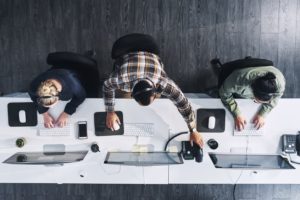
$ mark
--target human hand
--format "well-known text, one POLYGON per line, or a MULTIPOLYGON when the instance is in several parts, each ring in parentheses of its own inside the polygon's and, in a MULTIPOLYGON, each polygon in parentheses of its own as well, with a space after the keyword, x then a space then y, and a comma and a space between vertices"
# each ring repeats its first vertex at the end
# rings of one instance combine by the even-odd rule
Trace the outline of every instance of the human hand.
POLYGON ((46 128, 54 128, 55 122, 54 118, 47 112, 45 112, 44 114, 43 112, 44 126, 46 128))
POLYGON ((107 128, 112 129, 110 130, 115 131, 114 128, 114 124, 116 124, 116 123, 120 125, 121 123, 119 119, 119 118, 115 112, 107 112, 106 120, 106 124, 107 128))
POLYGON ((202 136, 198 131, 195 131, 191 133, 190 135, 190 139, 191 143, 192 141, 196 144, 200 146, 202 149, 204 145, 204 144, 202 136))
POLYGON ((246 124, 247 123, 245 118, 241 115, 240 115, 236 117, 235 120, 235 129, 240 130, 238 131, 242 131, 244 128, 246 124))
POLYGON ((263 125, 264 127, 265 121, 264 117, 260 116, 261 115, 256 114, 253 119, 252 122, 253 123, 254 123, 255 128, 258 129, 260 129, 263 125))
POLYGON ((59 127, 63 127, 67 125, 68 120, 68 116, 70 115, 66 114, 68 113, 62 112, 58 118, 56 122, 56 123, 59 127))

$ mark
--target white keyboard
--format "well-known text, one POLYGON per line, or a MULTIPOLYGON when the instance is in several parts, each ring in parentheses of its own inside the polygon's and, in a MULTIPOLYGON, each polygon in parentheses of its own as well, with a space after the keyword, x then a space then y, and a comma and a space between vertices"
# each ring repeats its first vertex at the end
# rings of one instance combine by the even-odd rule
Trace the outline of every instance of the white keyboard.
POLYGON ((61 128, 62 127, 46 128, 45 129, 44 124, 40 124, 39 122, 37 129, 38 127, 38 135, 41 136, 70 136, 71 134, 71 126, 69 122, 66 126, 65 126, 61 128))
POLYGON ((124 135, 127 136, 135 136, 150 137, 154 135, 154 124, 152 123, 124 123, 124 135))
POLYGON ((234 136, 260 136, 264 135, 264 129, 263 127, 257 130, 255 127, 256 126, 252 123, 248 122, 245 126, 244 130, 240 131, 239 131, 235 129, 234 130, 234 136))

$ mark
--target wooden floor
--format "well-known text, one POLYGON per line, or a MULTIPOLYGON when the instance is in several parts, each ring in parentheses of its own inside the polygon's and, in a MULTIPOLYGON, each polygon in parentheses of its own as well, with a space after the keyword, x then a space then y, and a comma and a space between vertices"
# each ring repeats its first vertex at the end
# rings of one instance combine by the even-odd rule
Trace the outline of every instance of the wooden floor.
MULTIPOLYGON (((0 184, 0 199, 3 200, 233 200, 233 185, 67 185, 45 184, 0 184)), ((235 193, 236 200, 300 200, 300 185, 237 185, 235 193)))
MULTIPOLYGON (((22 91, 26 91, 29 83, 36 75, 49 68, 45 61, 48 53, 55 51, 66 51, 83 52, 89 49, 96 49, 98 65, 101 80, 106 79, 111 71, 113 62, 110 57, 111 46, 117 38, 127 33, 138 32, 150 34, 157 40, 161 49, 161 56, 168 74, 185 92, 194 92, 198 93, 217 83, 208 61, 215 57, 219 57, 223 62, 247 56, 261 57, 273 60, 277 67, 282 70, 287 80, 285 97, 300 97, 300 0, 0 0, 0 92, 7 93, 22 91)), ((0 184, 0 200, 45 200, 82 200, 101 199, 118 200, 122 199, 135 200, 152 199, 187 200, 191 199, 200 200, 220 199, 228 200, 232 199, 233 185, 60 185, 28 184, 0 184)), ((300 185, 238 185, 236 189, 236 199, 250 200, 300 200, 300 185)))
POLYGON ((83 52, 89 49, 96 49, 98 66, 101 79, 106 79, 111 71, 113 62, 110 57, 110 53, 113 42, 122 35, 135 32, 151 34, 157 41, 161 50, 161 57, 168 75, 181 87, 184 92, 194 92, 198 93, 216 84, 216 80, 209 63, 212 58, 219 57, 223 62, 248 56, 261 57, 273 60, 275 64, 286 75, 287 83, 285 97, 300 97, 300 0, 143 0, 0 0, 0 91, 5 93, 21 91, 26 91, 29 83, 36 75, 49 68, 45 61, 48 53, 55 51, 68 51, 83 52))

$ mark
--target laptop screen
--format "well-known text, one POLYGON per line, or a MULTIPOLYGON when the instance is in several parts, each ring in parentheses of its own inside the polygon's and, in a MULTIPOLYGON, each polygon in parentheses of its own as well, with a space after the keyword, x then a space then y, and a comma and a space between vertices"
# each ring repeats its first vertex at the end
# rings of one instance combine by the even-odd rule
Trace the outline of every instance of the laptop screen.
POLYGON ((178 164, 182 164, 183 162, 180 153, 176 152, 108 152, 104 163, 109 164, 118 164, 125 165, 142 166, 161 165, 178 164))
POLYGON ((209 153, 209 155, 216 168, 241 168, 268 169, 295 169, 288 161, 288 160, 279 155, 252 155, 230 154, 221 154, 209 153))
POLYGON ((74 152, 53 152, 49 153, 37 152, 20 152, 13 155, 3 162, 3 163, 14 164, 59 164, 77 162, 83 160, 86 155, 88 151, 78 151, 74 152))

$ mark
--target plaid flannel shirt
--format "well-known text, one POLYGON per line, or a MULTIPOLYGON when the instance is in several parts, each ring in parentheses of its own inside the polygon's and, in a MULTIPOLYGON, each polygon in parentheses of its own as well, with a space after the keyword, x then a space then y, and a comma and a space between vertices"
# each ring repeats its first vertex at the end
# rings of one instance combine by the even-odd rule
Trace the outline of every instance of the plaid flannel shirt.
POLYGON ((170 99, 175 105, 187 124, 190 129, 195 128, 195 116, 191 105, 180 89, 172 80, 168 78, 163 68, 163 64, 158 56, 154 54, 146 52, 135 52, 127 54, 120 59, 115 62, 115 66, 113 71, 108 79, 104 82, 103 91, 104 100, 106 111, 110 112, 114 111, 115 101, 115 90, 118 89, 127 92, 132 92, 133 87, 136 82, 140 79, 146 78, 154 83, 159 90, 162 95, 170 99))

